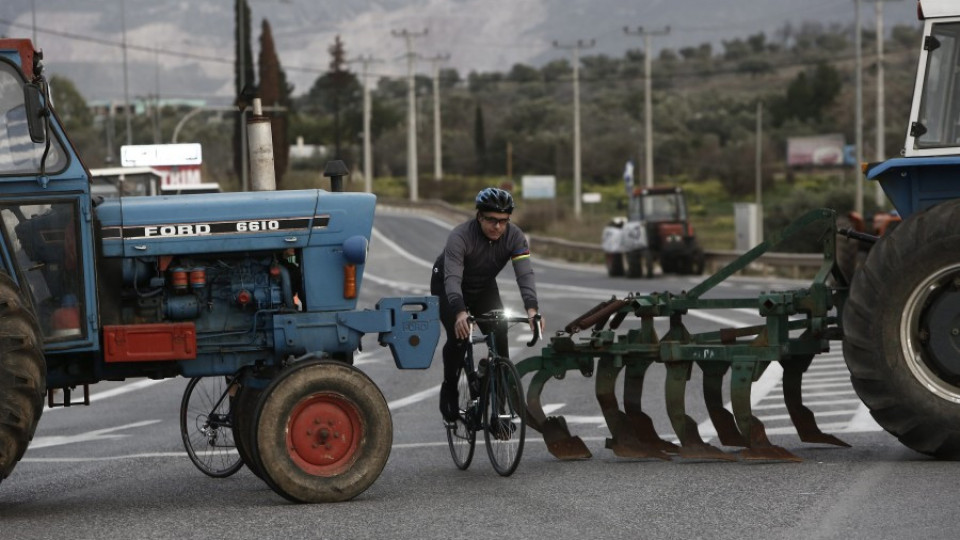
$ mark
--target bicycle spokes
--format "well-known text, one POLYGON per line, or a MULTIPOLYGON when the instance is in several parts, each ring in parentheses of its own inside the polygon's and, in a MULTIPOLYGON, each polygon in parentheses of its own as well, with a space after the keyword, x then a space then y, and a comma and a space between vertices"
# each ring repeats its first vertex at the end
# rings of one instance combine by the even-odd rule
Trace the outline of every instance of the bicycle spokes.
POLYGON ((485 394, 487 401, 484 413, 485 438, 488 455, 495 470, 502 476, 508 476, 516 470, 522 455, 525 433, 524 400, 520 379, 513 365, 507 360, 501 359, 494 364, 487 378, 487 388, 485 394))

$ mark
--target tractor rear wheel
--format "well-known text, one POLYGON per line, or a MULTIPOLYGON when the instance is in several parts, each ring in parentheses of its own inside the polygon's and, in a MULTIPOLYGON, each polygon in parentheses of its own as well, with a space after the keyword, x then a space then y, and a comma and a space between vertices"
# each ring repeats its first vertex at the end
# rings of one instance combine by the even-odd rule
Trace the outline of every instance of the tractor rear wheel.
POLYGON ((960 459, 960 354, 960 331, 957 324, 960 319, 960 204, 959 200, 941 204, 911 218, 874 245, 852 282, 849 299, 843 307, 844 354, 855 390, 880 426, 916 451, 943 459, 960 459))
POLYGON ((239 455, 244 464, 258 477, 263 477, 254 455, 254 422, 256 409, 262 390, 242 384, 236 396, 230 398, 232 401, 231 405, 233 438, 239 455))
POLYGON ((294 502, 337 502, 351 499, 366 490, 381 474, 391 451, 393 432, 391 415, 385 399, 373 381, 355 367, 340 362, 327 360, 311 360, 296 363, 283 371, 264 392, 258 406, 255 432, 258 460, 265 481, 277 493, 294 502))
POLYGON ((39 327, 27 301, 23 297, 15 283, 5 274, 0 273, 0 481, 8 476, 22 457, 35 432, 43 407, 46 390, 46 368, 39 327))

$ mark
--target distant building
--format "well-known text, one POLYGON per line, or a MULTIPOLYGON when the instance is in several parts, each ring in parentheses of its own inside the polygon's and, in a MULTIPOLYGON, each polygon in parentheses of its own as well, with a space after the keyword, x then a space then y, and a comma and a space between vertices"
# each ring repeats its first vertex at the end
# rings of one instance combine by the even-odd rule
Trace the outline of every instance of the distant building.
POLYGON ((306 161, 325 158, 328 154, 328 150, 326 146, 322 145, 313 145, 305 144, 302 136, 298 136, 296 143, 290 147, 289 157, 291 161, 306 161))

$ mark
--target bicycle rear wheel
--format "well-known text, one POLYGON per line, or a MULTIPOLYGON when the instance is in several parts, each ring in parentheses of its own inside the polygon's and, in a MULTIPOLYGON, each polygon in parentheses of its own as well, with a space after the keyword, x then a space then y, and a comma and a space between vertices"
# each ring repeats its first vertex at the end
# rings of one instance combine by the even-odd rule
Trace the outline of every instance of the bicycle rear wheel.
POLYGON ((488 456, 496 472, 502 476, 509 476, 515 471, 521 459, 525 437, 525 401, 520 377, 514 365, 508 360, 497 360, 485 379, 484 393, 487 402, 483 414, 484 435, 488 456))
POLYGON ((225 478, 237 472, 244 464, 237 451, 233 436, 230 406, 230 396, 224 396, 230 382, 227 377, 193 377, 186 388, 181 402, 180 419, 181 433, 184 446, 190 459, 201 472, 215 478, 225 478))
POLYGON ((476 438, 476 431, 468 424, 467 415, 473 405, 469 389, 469 385, 466 371, 462 369, 458 383, 459 401, 458 409, 460 413, 458 419, 451 424, 447 424, 446 428, 448 445, 454 462, 458 469, 465 470, 470 466, 474 454, 476 438))

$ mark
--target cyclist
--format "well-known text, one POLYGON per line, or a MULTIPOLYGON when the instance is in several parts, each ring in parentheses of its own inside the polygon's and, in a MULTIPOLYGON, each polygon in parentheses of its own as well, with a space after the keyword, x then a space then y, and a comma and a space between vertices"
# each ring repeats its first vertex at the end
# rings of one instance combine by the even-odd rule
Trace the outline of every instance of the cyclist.
MULTIPOLYGON (((534 317, 538 311, 538 302, 528 243, 522 230, 509 220, 515 207, 513 198, 508 191, 491 187, 481 190, 476 197, 476 216, 454 228, 449 236, 445 247, 433 266, 430 293, 439 297, 440 316, 447 338, 442 350, 444 373, 440 394, 440 411, 445 421, 452 422, 457 419, 459 397, 457 387, 459 372, 468 348, 471 327, 468 318, 468 310, 476 315, 503 308, 496 278, 508 261, 512 262, 523 303, 533 331, 534 317)), ((509 357, 509 348, 505 331, 499 331, 496 341, 499 355, 509 357)), ((489 330, 480 325, 480 330, 485 333, 489 330)), ((543 329, 543 318, 539 325, 543 329)))

